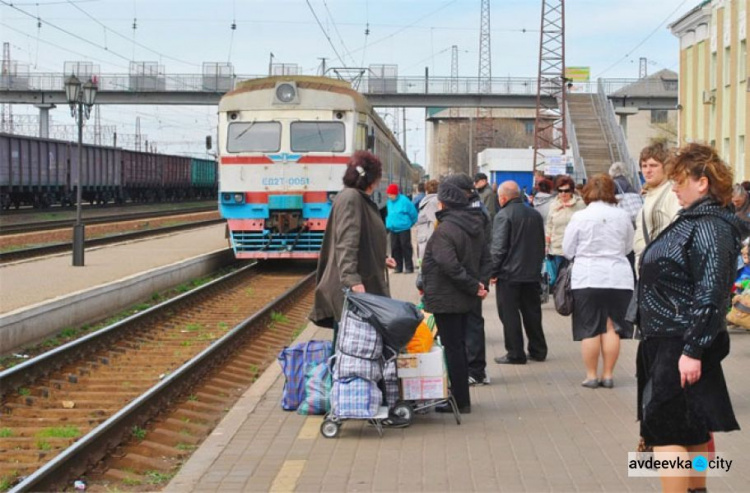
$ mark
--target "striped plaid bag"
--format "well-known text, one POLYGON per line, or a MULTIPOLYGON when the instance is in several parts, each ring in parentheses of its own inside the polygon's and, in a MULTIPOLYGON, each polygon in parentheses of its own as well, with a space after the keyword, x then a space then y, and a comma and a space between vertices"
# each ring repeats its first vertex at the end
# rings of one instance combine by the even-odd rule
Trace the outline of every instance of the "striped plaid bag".
POLYGON ((386 403, 389 408, 393 408, 399 399, 399 384, 397 374, 395 358, 387 362, 386 363, 383 372, 383 376, 385 387, 385 395, 386 403))
POLYGON ((379 408, 382 403, 382 392, 376 383, 372 381, 360 378, 348 378, 341 380, 334 380, 331 396, 331 414, 340 418, 371 418, 377 415, 379 408))
POLYGON ((326 362, 311 364, 306 374, 304 385, 305 395, 303 400, 297 410, 298 414, 307 415, 326 414, 330 409, 330 403, 329 396, 331 391, 332 383, 331 375, 326 362))
POLYGON ((334 365, 333 374, 334 379, 339 380, 351 377, 358 377, 377 382, 383 377, 381 362, 368 359, 364 359, 351 356, 339 352, 336 356, 336 360, 334 365))
POLYGON ((337 351, 346 355, 371 360, 377 360, 381 358, 383 345, 382 337, 374 327, 350 310, 344 310, 339 328, 337 339, 337 351))
POLYGON ((282 398, 282 409, 287 410, 296 410, 303 401, 305 394, 305 377, 311 365, 326 362, 332 353, 332 341, 311 340, 311 341, 299 343, 293 346, 282 349, 277 358, 284 374, 285 380, 282 398))

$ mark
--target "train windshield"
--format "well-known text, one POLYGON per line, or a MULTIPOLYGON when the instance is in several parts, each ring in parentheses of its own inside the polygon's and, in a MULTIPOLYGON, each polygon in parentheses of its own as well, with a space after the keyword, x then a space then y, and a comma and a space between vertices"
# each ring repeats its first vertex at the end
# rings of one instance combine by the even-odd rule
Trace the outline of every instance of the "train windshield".
POLYGON ((345 151, 345 125, 341 122, 293 122, 291 125, 291 150, 295 152, 341 152, 345 151))
POLYGON ((237 122, 228 124, 227 152, 276 152, 280 150, 281 126, 279 122, 237 122))

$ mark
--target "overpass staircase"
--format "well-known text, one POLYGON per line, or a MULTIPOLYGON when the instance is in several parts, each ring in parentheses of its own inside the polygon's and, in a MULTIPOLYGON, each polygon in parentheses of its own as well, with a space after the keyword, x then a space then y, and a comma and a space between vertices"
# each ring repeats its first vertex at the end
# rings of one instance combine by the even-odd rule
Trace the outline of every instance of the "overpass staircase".
POLYGON ((598 173, 607 173, 612 162, 621 160, 616 148, 611 143, 613 139, 607 127, 602 120, 601 109, 596 103, 596 94, 568 94, 567 99, 570 118, 575 129, 580 155, 585 162, 586 176, 591 176, 598 173))
POLYGON ((599 93, 570 93, 566 96, 567 101, 568 115, 572 124, 577 144, 574 148, 574 152, 578 154, 575 159, 584 162, 585 174, 588 178, 599 173, 608 173, 610 165, 617 161, 622 161, 629 172, 627 177, 636 188, 640 190, 640 183, 637 166, 629 154, 623 130, 618 123, 613 106, 600 89, 599 93))

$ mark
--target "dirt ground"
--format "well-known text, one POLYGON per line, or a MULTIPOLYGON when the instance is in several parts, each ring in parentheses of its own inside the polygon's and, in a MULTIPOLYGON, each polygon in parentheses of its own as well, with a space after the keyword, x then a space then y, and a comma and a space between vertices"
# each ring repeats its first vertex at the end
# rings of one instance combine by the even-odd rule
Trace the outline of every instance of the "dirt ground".
MULTIPOLYGON (((128 232, 159 228, 189 222, 216 219, 220 217, 218 211, 207 212, 139 220, 116 223, 86 226, 86 238, 95 238, 128 232)), ((7 249, 13 247, 17 247, 68 242, 72 242, 72 228, 67 228, 40 232, 9 235, 0 237, 0 249, 7 249)))

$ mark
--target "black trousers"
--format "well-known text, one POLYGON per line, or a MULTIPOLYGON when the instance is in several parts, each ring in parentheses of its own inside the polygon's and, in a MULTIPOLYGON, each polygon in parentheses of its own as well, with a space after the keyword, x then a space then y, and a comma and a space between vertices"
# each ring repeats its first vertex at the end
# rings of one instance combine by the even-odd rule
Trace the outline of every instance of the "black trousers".
POLYGON ((482 300, 478 297, 475 307, 467 314, 466 337, 466 348, 468 368, 469 375, 481 382, 486 376, 486 353, 485 332, 484 319, 482 313, 482 300))
POLYGON ((528 352, 532 357, 540 359, 546 358, 548 350, 542 327, 542 320, 540 291, 541 287, 539 282, 526 282, 522 283, 503 281, 499 280, 496 286, 496 295, 499 317, 503 325, 505 347, 510 359, 525 361, 527 357, 524 351, 522 321, 528 340, 528 352))
POLYGON ((438 329, 438 333, 443 344, 452 393, 459 407, 471 406, 470 400, 465 342, 466 336, 467 313, 434 313, 435 319, 438 329))
POLYGON ((410 271, 414 271, 413 258, 413 249, 411 241, 411 230, 406 230, 406 231, 395 233, 391 231, 391 252, 393 257, 396 262, 396 271, 400 271, 405 270, 410 271))

